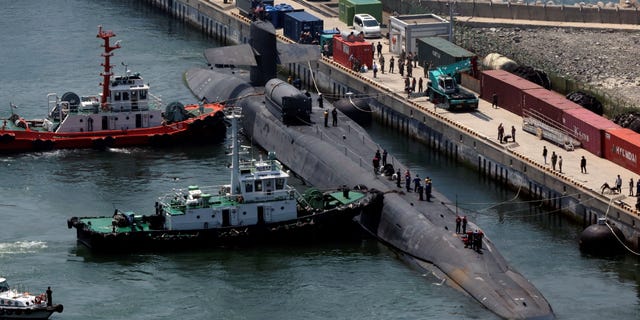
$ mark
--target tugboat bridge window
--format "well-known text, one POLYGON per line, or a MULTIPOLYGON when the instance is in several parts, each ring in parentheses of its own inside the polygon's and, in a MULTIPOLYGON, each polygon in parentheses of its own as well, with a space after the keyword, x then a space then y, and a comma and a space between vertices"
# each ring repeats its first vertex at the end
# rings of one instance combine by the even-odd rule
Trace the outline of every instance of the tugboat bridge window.
POLYGON ((255 183, 255 191, 257 192, 261 192, 262 190, 262 180, 256 180, 255 183))
POLYGON ((253 192, 253 183, 251 182, 247 182, 245 185, 245 192, 253 192))
POLYGON ((276 181, 276 190, 280 190, 284 189, 284 185, 285 179, 283 178, 277 178, 276 181))

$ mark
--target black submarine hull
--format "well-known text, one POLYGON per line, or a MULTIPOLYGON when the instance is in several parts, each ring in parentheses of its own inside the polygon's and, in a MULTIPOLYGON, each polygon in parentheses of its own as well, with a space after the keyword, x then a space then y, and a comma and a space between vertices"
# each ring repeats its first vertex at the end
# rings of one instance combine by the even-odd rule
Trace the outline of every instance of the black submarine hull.
MULTIPOLYGON (((496 249, 490 239, 484 238, 482 255, 465 247, 455 230, 455 211, 445 204, 446 200, 439 192, 432 193, 437 202, 419 201, 415 193, 405 193, 386 177, 374 174, 369 155, 373 155, 378 147, 360 126, 343 116, 338 119, 339 126, 325 128, 321 116, 322 110, 314 109, 312 114, 315 124, 310 126, 285 126, 257 100, 242 103, 244 117, 243 126, 246 134, 265 149, 275 151, 278 159, 311 184, 320 187, 341 184, 352 186, 357 183, 386 192, 382 213, 368 212, 359 215, 358 221, 362 227, 385 244, 398 251, 413 263, 447 280, 449 285, 461 290, 501 317, 511 319, 554 319, 553 311, 543 295, 528 281, 508 264, 496 249)), ((471 223, 468 228, 477 228, 471 223)))
MULTIPOLYGON (((481 253, 466 248, 460 236, 455 233, 455 209, 444 196, 433 191, 434 202, 420 201, 415 193, 404 192, 388 177, 374 173, 372 159, 377 149, 383 149, 373 141, 362 127, 338 111, 338 126, 326 125, 324 111, 332 107, 326 104, 324 110, 314 105, 304 125, 290 125, 282 122, 283 116, 276 109, 267 107, 266 94, 262 88, 253 86, 237 77, 207 69, 194 68, 186 72, 187 83, 195 95, 210 101, 227 101, 243 109, 242 125, 245 134, 266 150, 274 151, 281 162, 309 183, 320 188, 324 188, 341 184, 352 187, 356 184, 363 184, 369 188, 374 188, 385 193, 382 212, 363 212, 356 220, 366 231, 397 252, 408 262, 424 269, 445 280, 447 284, 465 293, 496 314, 506 319, 551 319, 555 318, 551 307, 542 294, 522 275, 507 263, 488 237, 483 237, 481 253)), ((275 32, 270 24, 252 24, 252 38, 264 39, 271 36, 275 42, 275 32)), ((281 90, 292 85, 277 79, 270 79, 266 87, 278 86, 281 90)), ((391 156, 387 161, 403 171, 406 167, 391 156)), ((263 48, 254 48, 258 53, 276 49, 263 48)), ((271 101, 281 101, 283 97, 270 97, 271 101)), ((259 86, 265 85, 255 79, 252 85, 259 86)), ((478 227, 469 222, 468 229, 473 230, 478 227)), ((288 89, 281 92, 292 92, 288 89)))

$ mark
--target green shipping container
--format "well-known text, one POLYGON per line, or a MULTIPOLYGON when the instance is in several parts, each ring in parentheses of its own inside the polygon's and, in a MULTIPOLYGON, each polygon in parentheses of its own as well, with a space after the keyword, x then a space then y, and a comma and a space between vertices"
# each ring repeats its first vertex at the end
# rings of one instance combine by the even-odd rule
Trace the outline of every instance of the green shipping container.
POLYGON ((365 13, 369 14, 375 18, 381 24, 383 24, 382 17, 382 3, 378 0, 339 0, 339 20, 343 22, 349 26, 352 26, 353 20, 353 16, 356 14, 361 14, 365 13))
POLYGON ((424 62, 428 63, 432 63, 432 67, 435 67, 449 65, 462 60, 469 59, 475 55, 475 54, 444 39, 439 37, 425 37, 417 40, 417 48, 419 59, 421 66, 424 62))

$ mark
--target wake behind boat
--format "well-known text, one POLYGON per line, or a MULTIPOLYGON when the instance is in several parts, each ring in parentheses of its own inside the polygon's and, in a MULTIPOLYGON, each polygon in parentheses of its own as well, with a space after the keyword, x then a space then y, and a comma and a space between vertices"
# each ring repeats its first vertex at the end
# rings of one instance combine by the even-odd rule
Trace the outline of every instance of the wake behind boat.
POLYGON ((353 218, 365 211, 381 211, 383 194, 375 190, 351 190, 345 187, 322 192, 313 188, 301 195, 287 183, 289 175, 271 152, 267 160, 240 161, 237 136, 236 117, 232 115, 233 145, 231 183, 227 185, 205 188, 190 186, 186 189, 173 191, 156 202, 154 214, 144 215, 116 210, 113 215, 100 217, 74 217, 68 220, 68 228, 76 228, 78 241, 95 251, 121 252, 139 250, 189 249, 199 247, 227 247, 274 243, 296 243, 333 238, 351 237, 360 230, 353 218))
POLYGON ((46 292, 36 295, 21 291, 11 287, 5 278, 0 277, 0 319, 48 319, 52 313, 57 312, 61 313, 64 307, 60 304, 52 304, 52 292, 49 287, 46 292))
POLYGON ((102 92, 96 95, 80 96, 73 92, 68 92, 60 96, 53 93, 48 95, 48 112, 45 119, 25 119, 15 113, 15 106, 11 104, 11 114, 8 118, 0 119, 0 153, 38 151, 60 149, 122 147, 147 145, 162 146, 177 142, 200 142, 223 138, 225 128, 223 111, 223 105, 216 103, 185 106, 178 102, 172 102, 163 108, 161 100, 151 94, 149 84, 145 84, 140 74, 129 72, 125 64, 125 74, 118 76, 114 75, 110 61, 113 51, 120 48, 120 43, 110 44, 110 38, 116 35, 111 31, 104 31, 100 25, 97 36, 104 41, 102 83, 102 92))

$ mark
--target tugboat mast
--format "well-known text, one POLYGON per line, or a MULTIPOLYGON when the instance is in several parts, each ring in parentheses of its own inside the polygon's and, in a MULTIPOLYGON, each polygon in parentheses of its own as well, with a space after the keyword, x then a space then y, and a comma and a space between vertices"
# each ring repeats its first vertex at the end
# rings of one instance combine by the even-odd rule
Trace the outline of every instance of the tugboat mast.
POLYGON ((97 37, 103 39, 105 43, 101 46, 104 47, 104 53, 101 54, 105 60, 101 65, 104 67, 104 71, 100 75, 104 78, 101 84, 102 88, 101 105, 103 110, 108 110, 107 99, 110 94, 109 86, 110 84, 110 79, 113 74, 111 71, 112 67, 110 63, 110 57, 114 55, 111 51, 121 48, 117 41, 114 46, 111 46, 109 39, 115 36, 114 32, 110 30, 104 32, 101 25, 99 26, 97 37))
POLYGON ((230 193, 233 195, 241 193, 239 179, 240 175, 239 160, 239 150, 240 152, 238 137, 237 119, 241 116, 236 113, 235 109, 231 107, 231 114, 227 117, 231 117, 232 127, 232 160, 231 183, 231 188, 230 193))

